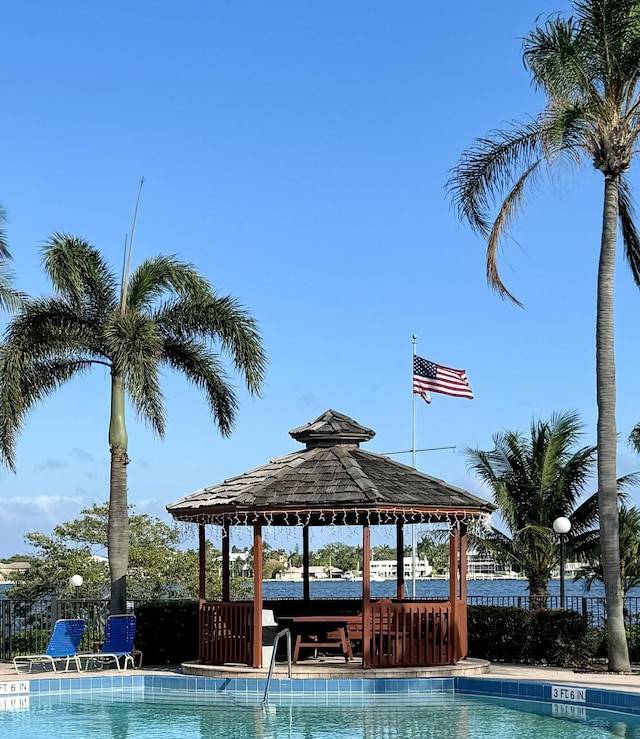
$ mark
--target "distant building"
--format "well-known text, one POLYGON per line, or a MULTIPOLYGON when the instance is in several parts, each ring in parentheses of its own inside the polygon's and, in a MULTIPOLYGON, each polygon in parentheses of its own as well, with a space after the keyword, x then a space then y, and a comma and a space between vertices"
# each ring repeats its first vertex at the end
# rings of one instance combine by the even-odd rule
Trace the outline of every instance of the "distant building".
MULTIPOLYGON (((370 572, 371 580, 385 580, 390 579, 395 580, 397 577, 397 564, 396 560, 372 560, 370 563, 370 572)), ((431 576, 433 569, 426 558, 422 559, 418 558, 416 561, 416 578, 427 578, 431 576)), ((413 579, 413 564, 412 557, 403 557, 403 571, 405 579, 413 579)))
MULTIPOLYGON (((309 566, 309 575, 310 579, 320 580, 337 579, 341 579, 343 574, 342 570, 336 567, 309 566)), ((292 581, 303 581, 303 567, 290 567, 285 570, 276 572, 274 579, 292 581)))
POLYGON ((20 574, 25 572, 29 567, 31 565, 27 562, 11 562, 9 563, 0 563, 0 582, 7 583, 14 583, 16 574, 20 574))
POLYGON ((467 579, 471 580, 486 579, 516 579, 519 575, 510 568, 498 562, 488 554, 475 552, 470 550, 467 557, 467 579))

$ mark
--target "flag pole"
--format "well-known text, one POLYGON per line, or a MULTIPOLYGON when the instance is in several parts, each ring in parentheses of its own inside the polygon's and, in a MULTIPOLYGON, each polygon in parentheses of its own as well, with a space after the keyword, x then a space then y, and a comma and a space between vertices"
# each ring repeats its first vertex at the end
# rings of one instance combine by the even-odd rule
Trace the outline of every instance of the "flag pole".
MULTIPOLYGON (((416 580, 417 558, 417 547, 416 526, 414 522, 412 525, 412 597, 416 599, 416 580)), ((416 469, 416 394, 413 390, 413 381, 412 383, 413 409, 412 440, 412 467, 416 469)), ((413 363, 416 357, 417 341, 417 335, 413 334, 413 340, 412 345, 413 349, 412 370, 413 373, 413 363)), ((404 551, 401 555, 402 563, 404 569, 404 551)))

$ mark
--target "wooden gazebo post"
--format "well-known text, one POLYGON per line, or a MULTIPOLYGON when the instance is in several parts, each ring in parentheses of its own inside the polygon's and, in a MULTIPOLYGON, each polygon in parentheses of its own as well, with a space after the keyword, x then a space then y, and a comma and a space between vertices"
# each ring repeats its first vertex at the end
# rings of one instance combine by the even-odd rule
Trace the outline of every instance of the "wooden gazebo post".
POLYGON ((253 553, 254 567, 254 601, 253 624, 253 667, 260 667, 262 662, 262 619, 263 597, 263 561, 262 528, 261 523, 257 522, 253 525, 254 531, 253 553))
POLYGON ((230 571, 231 567, 230 562, 230 524, 228 520, 225 520, 223 524, 222 539, 222 602, 228 602, 231 600, 230 593, 230 571))
POLYGON ((466 656, 468 649, 467 605, 467 524, 461 521, 460 526, 459 542, 460 578, 460 603, 456 619, 457 625, 457 652, 454 656, 456 660, 466 656))
POLYGON ((459 544, 459 532, 455 523, 450 532, 449 561, 449 573, 450 591, 449 595, 450 605, 450 623, 448 624, 449 646, 452 655, 456 653, 458 649, 457 638, 457 611, 458 592, 459 560, 458 554, 459 544))
POLYGON ((363 658, 363 668, 368 668, 371 664, 371 612, 370 576, 371 546, 370 527, 368 523, 363 524, 363 563, 362 586, 362 614, 363 622, 362 626, 363 640, 362 644, 363 658))
POLYGON ((305 524, 302 529, 303 537, 303 601, 310 601, 310 556, 309 525, 305 524))
POLYGON ((200 606, 206 599, 206 547, 205 524, 202 523, 198 525, 199 549, 199 594, 200 606))
POLYGON ((396 598, 400 600, 404 600, 405 587, 404 564, 404 525, 402 521, 399 521, 396 525, 396 554, 397 566, 396 589, 396 598))

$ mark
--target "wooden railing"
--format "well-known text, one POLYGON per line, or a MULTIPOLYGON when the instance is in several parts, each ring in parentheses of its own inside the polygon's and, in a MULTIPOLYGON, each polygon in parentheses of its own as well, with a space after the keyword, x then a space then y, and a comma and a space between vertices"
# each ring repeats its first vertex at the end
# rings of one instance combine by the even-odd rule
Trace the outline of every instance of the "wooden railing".
POLYGON ((230 663, 245 664, 251 666, 253 662, 253 653, 254 633, 253 620, 254 608, 253 603, 207 602, 203 600, 200 604, 200 635, 199 658, 201 663, 208 664, 219 664, 230 663))
POLYGON ((453 663, 451 620, 451 609, 449 603, 394 603, 390 601, 380 601, 371 605, 370 611, 371 645, 371 666, 415 666, 444 665, 453 663))

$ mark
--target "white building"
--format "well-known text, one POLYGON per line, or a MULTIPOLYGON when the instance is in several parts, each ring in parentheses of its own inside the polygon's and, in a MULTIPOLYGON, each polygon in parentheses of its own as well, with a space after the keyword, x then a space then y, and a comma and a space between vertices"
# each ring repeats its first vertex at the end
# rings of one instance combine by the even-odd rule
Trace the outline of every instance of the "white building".
MULTIPOLYGON (((397 564, 396 560, 372 560, 370 564, 370 580, 378 580, 397 579, 397 564)), ((416 561, 416 578, 427 578, 431 576, 433 569, 426 558, 422 559, 418 558, 416 561)), ((413 566, 412 557, 404 557, 403 562, 404 579, 413 579, 413 566)))
MULTIPOLYGON (((309 566, 309 576, 310 580, 318 580, 341 579, 343 571, 337 567, 309 566)), ((274 579, 292 581, 303 581, 303 567, 290 567, 283 571, 276 572, 274 579)))
POLYGON ((467 556, 467 580, 494 579, 516 579, 519 575, 507 566, 501 564, 494 559, 489 554, 474 552, 470 550, 467 556))

